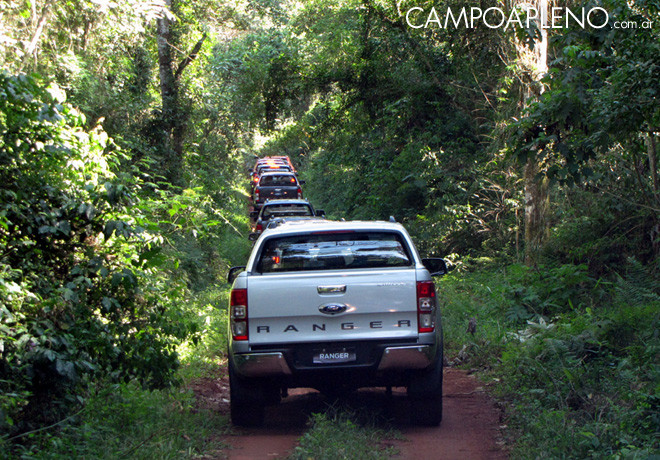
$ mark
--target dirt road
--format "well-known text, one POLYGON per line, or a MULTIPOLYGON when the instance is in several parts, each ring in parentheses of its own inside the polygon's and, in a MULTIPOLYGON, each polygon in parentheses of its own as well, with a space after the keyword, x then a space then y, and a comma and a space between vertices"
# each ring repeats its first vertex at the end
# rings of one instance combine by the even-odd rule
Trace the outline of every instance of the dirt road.
MULTIPOLYGON (((411 425, 406 409, 404 388, 395 388, 389 397, 383 389, 361 390, 344 401, 357 411, 381 413, 388 419, 388 423, 402 434, 404 440, 388 440, 387 444, 395 447, 399 453, 394 459, 410 460, 458 459, 463 460, 484 459, 503 460, 508 457, 498 444, 500 414, 477 380, 463 371, 446 367, 444 379, 444 404, 442 425, 436 428, 422 428, 411 425)), ((329 402, 321 395, 311 390, 294 390, 280 405, 267 409, 265 427, 258 429, 236 429, 234 434, 223 439, 231 448, 217 454, 217 458, 233 460, 253 460, 286 458, 293 450, 306 428, 307 419, 311 413, 327 411, 329 402)), ((229 411, 228 382, 224 379, 219 381, 210 381, 194 388, 196 393, 224 413, 229 411)))

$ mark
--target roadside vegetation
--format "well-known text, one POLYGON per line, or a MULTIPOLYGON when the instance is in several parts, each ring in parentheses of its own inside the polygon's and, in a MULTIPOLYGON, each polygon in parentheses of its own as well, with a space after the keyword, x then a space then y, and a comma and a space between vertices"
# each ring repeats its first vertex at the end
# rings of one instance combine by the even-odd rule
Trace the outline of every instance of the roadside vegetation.
POLYGON ((197 405, 194 395, 188 390, 144 390, 134 383, 99 385, 99 390, 89 393, 85 406, 55 427, 48 427, 42 432, 27 433, 20 438, 13 439, 14 446, 11 456, 6 449, 3 457, 49 459, 82 458, 109 459, 127 458, 136 459, 181 459, 194 458, 220 451, 224 447, 218 438, 228 430, 227 419, 197 405))
POLYGON ((309 429, 301 438, 298 446, 290 457, 291 460, 302 460, 312 458, 319 460, 345 459, 376 460, 385 460, 397 454, 397 450, 382 443, 386 439, 390 439, 399 436, 394 432, 377 427, 371 413, 366 419, 345 408, 330 407, 326 412, 312 414, 309 421, 309 429))
MULTIPOLYGON (((258 155, 289 155, 305 180, 304 194, 331 219, 387 219, 391 214, 407 227, 423 255, 447 257, 452 273, 436 282, 444 314, 445 354, 450 364, 477 371, 503 408, 507 426, 504 433, 512 458, 647 458, 660 454, 660 185, 658 161, 660 114, 660 16, 656 2, 602 1, 612 20, 651 22, 650 30, 594 29, 511 30, 409 29, 394 3, 377 0, 266 0, 226 3, 180 0, 79 1, 44 2, 16 0, 0 6, 0 335, 0 458, 69 458, 72 452, 87 458, 191 458, 219 451, 218 434, 230 429, 225 417, 198 405, 187 384, 201 377, 216 376, 224 355, 228 268, 245 262, 250 252, 246 170, 258 155), (539 63, 532 47, 547 46, 548 62, 539 63)), ((350 449, 352 458, 386 458, 391 452, 373 447, 390 434, 344 411, 314 415, 293 458, 341 458, 350 449)), ((406 6, 429 7, 429 2, 412 0, 406 6)))
POLYGON ((611 282, 590 277, 584 266, 564 265, 558 268, 532 270, 525 266, 514 266, 493 270, 476 269, 453 273, 440 283, 440 289, 447 302, 444 309, 446 338, 450 357, 456 356, 460 365, 477 370, 499 399, 508 417, 506 434, 512 447, 511 458, 560 458, 570 451, 574 458, 648 458, 657 452, 658 402, 658 322, 660 313, 657 283, 636 261, 630 261, 626 267, 626 276, 611 282), (473 336, 465 331, 468 317, 477 317, 477 331, 473 336))

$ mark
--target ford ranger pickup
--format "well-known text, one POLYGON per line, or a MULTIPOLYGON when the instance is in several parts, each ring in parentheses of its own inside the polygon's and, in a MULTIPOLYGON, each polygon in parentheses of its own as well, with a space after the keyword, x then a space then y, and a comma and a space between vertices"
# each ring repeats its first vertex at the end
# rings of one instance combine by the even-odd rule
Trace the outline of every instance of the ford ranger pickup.
POLYGON ((409 235, 401 224, 388 222, 346 222, 317 220, 287 222, 264 231, 256 242, 246 266, 229 269, 228 280, 232 284, 229 309, 229 363, 231 421, 238 426, 255 426, 263 423, 265 406, 278 403, 290 388, 314 388, 326 394, 338 395, 363 387, 406 387, 412 422, 424 425, 438 425, 442 417, 442 327, 433 276, 446 274, 447 268, 443 259, 421 259, 409 235))

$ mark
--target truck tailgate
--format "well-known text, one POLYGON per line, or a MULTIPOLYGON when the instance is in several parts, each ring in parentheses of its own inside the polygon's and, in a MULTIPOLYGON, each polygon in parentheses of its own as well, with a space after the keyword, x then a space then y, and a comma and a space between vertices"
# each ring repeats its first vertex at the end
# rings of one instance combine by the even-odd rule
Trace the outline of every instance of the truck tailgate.
POLYGON ((417 338, 417 318, 415 270, 410 268, 388 268, 276 274, 272 273, 249 277, 248 296, 249 338, 250 345, 310 342, 324 342, 340 340, 390 339, 417 338))
POLYGON ((298 198, 297 187, 265 187, 261 186, 260 189, 260 198, 262 202, 268 199, 298 198))

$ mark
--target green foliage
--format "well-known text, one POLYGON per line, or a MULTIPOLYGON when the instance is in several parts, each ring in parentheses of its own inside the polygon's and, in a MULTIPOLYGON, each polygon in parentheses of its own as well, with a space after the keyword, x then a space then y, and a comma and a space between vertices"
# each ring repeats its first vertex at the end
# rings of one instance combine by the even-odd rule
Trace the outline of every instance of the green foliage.
POLYGON ((258 120, 263 131, 273 131, 278 120, 288 112, 287 108, 291 105, 298 95, 299 80, 297 76, 299 69, 297 50, 280 30, 275 29, 247 35, 240 40, 233 41, 228 49, 217 53, 211 64, 211 69, 217 79, 221 79, 228 84, 223 88, 231 99, 232 111, 241 121, 258 120))
POLYGON ((610 300, 611 283, 593 279, 588 273, 584 265, 567 265, 532 268, 522 265, 514 265, 487 267, 493 263, 482 259, 474 262, 467 259, 456 264, 458 268, 438 280, 439 297, 444 303, 443 311, 446 347, 450 356, 454 355, 465 345, 482 349, 474 356, 483 356, 482 362, 489 366, 488 360, 501 353, 503 344, 513 328, 518 328, 531 322, 544 324, 562 315, 597 307, 598 303, 610 300), (477 319, 480 332, 473 337, 466 333, 468 321, 473 317, 477 319))
MULTIPOLYGON (((94 2, 79 0, 68 0, 55 3, 38 3, 27 0, 18 0, 3 3, 0 21, 0 36, 6 45, 0 55, 2 67, 12 72, 29 71, 56 79, 60 85, 69 89, 68 85, 94 68, 94 72, 104 73, 104 66, 108 67, 109 84, 116 77, 117 64, 130 54, 130 49, 141 39, 146 27, 162 14, 164 1, 127 0, 121 3, 101 0, 94 2), (36 25, 43 20, 43 27, 40 31, 36 25)), ((118 85, 127 82, 119 76, 118 85)))
POLYGON ((656 212, 626 198, 631 195, 626 191, 635 189, 635 184, 632 177, 626 175, 620 164, 612 156, 593 170, 599 173, 611 169, 604 178, 587 180, 584 187, 558 187, 554 194, 552 220, 547 242, 544 247, 542 253, 545 260, 552 264, 587 264, 589 273, 595 276, 609 276, 627 263, 627 258, 634 257, 646 264, 654 260, 657 249, 655 242, 656 212))
MULTIPOLYGON (((510 418, 520 436, 515 455, 524 458, 553 458, 568 452, 580 458, 596 458, 638 455, 645 456, 657 452, 660 447, 656 436, 658 388, 658 309, 657 282, 647 287, 639 279, 648 280, 648 272, 632 261, 631 270, 635 273, 613 286, 613 301, 605 299, 594 305, 577 308, 571 313, 566 312, 551 323, 531 324, 526 330, 511 335, 496 372, 502 379, 501 394, 511 405, 510 418), (633 285, 636 295, 630 298, 633 285)), ((581 272, 563 268, 563 278, 578 280, 581 272)), ((593 288, 583 285, 581 289, 593 292, 593 288)))
POLYGON ((224 360, 227 347, 227 328, 228 314, 227 307, 229 303, 229 289, 223 285, 223 287, 210 287, 202 291, 195 293, 194 302, 190 307, 191 312, 197 317, 200 325, 199 336, 199 341, 193 344, 189 343, 184 347, 180 347, 181 360, 184 365, 182 371, 186 374, 191 371, 194 376, 198 368, 210 368, 216 371, 223 365, 218 362, 224 360))
POLYGON ((196 325, 174 304, 184 287, 179 283, 166 282, 154 269, 161 264, 158 238, 146 230, 137 213, 132 216, 126 212, 140 201, 133 192, 138 185, 125 175, 115 175, 114 170, 120 157, 102 129, 83 130, 84 117, 64 102, 64 93, 55 86, 46 88, 31 78, 23 76, 12 77, 2 74, 0 80, 0 185, 2 223, 0 230, 0 289, 6 293, 0 305, 2 324, 0 339, 3 396, 0 422, 4 433, 25 430, 63 416, 70 405, 81 403, 81 390, 92 377, 105 376, 116 381, 134 379, 150 387, 162 387, 171 384, 178 361, 174 346, 194 332, 196 325))
MULTIPOLYGON (((305 63, 313 73, 310 77, 320 95, 301 120, 302 128, 294 128, 300 137, 298 142, 305 146, 308 186, 309 194, 334 215, 352 218, 386 218, 392 214, 402 218, 423 212, 429 200, 437 194, 438 170, 446 167, 437 158, 453 155, 456 161, 447 167, 459 174, 474 155, 475 145, 473 130, 467 117, 453 106, 454 100, 439 89, 423 64, 399 49, 414 49, 415 45, 409 43, 404 32, 369 9, 364 16, 347 4, 335 9, 307 10, 310 17, 300 16, 296 23, 296 33, 306 33, 305 63), (321 34, 320 29, 342 21, 344 34, 321 34), (339 61, 320 65, 317 61, 325 59, 339 61), (454 117, 445 116, 452 109, 454 117)), ((436 50, 431 59, 445 62, 443 78, 449 78, 451 67, 445 55, 436 50)))
MULTIPOLYGON (((538 151, 540 160, 544 162, 549 176, 568 183, 593 175, 593 163, 589 161, 608 153, 619 144, 624 147, 616 153, 629 161, 644 152, 644 133, 652 132, 660 121, 660 113, 657 102, 660 86, 655 76, 660 69, 659 27, 657 21, 657 6, 652 2, 644 2, 633 5, 617 0, 609 0, 602 5, 609 11, 609 23, 632 21, 641 23, 655 17, 652 28, 639 33, 611 26, 602 29, 584 28, 569 29, 554 38, 553 46, 555 53, 550 70, 544 80, 547 89, 537 102, 533 103, 519 122, 512 125, 516 132, 513 138, 517 155, 526 158, 538 151)), ((643 195, 646 189, 636 190, 643 195)), ((629 164, 630 173, 635 168, 629 164)))
MULTIPOLYGON (((245 168, 255 154, 289 154, 306 180, 305 195, 334 218, 387 219, 391 214, 406 225, 423 255, 449 256, 457 270, 437 282, 443 305, 446 355, 453 361, 494 370, 511 415, 521 457, 640 457, 657 451, 658 363, 658 235, 657 152, 659 47, 657 2, 604 1, 611 22, 652 19, 653 29, 550 29, 550 66, 542 96, 521 115, 521 97, 531 85, 518 62, 507 62, 518 44, 511 33, 485 28, 409 29, 394 2, 349 0, 210 2, 175 1, 172 43, 178 66, 204 31, 211 37, 179 80, 179 114, 184 121, 182 188, 160 183, 169 146, 161 111, 154 27, 164 3, 144 0, 32 2, 18 0, 0 5, 0 62, 5 69, 35 71, 66 89, 74 111, 54 84, 47 89, 29 77, 0 76, 0 431, 14 435, 61 419, 86 398, 85 388, 97 378, 155 387, 172 384, 179 351, 188 363, 199 359, 214 367, 225 345, 226 269, 244 262, 249 253, 245 168), (525 199, 518 165, 506 153, 505 144, 521 160, 538 153, 542 173, 552 178, 547 239, 538 268, 509 264, 521 261, 525 199), (467 321, 474 316, 478 325, 475 335, 466 333, 467 321), (35 34, 42 13, 46 20, 44 30, 35 34), (179 346, 190 335, 200 341, 179 346)), ((51 437, 48 431, 32 448, 25 437, 25 454, 75 451, 90 456, 176 457, 194 454, 162 425, 129 441, 121 437, 121 426, 144 424, 139 397, 152 408, 172 403, 160 393, 146 394, 132 386, 110 386, 109 405, 94 397, 80 419, 51 437), (169 442, 174 450, 166 454, 158 449, 169 442)), ((316 416, 297 456, 353 457, 376 438, 348 416, 316 416), (358 433, 355 445, 344 443, 347 432, 358 433)), ((405 5, 428 7, 430 2, 411 0, 405 5)), ((533 29, 518 38, 529 43, 533 29)), ((452 0, 441 6, 465 6, 452 0)))
POLYGON ((17 458, 56 459, 71 458, 72 452, 79 458, 111 459, 122 458, 149 459, 174 459, 197 458, 202 455, 222 448, 216 437, 227 429, 227 418, 205 408, 200 407, 191 392, 168 390, 146 391, 134 383, 101 386, 89 397, 85 409, 74 417, 60 424, 56 433, 44 432, 31 434, 29 444, 11 446, 0 441, 0 454, 5 458, 17 458))
POLYGON ((607 295, 604 283, 598 282, 589 276, 586 265, 566 265, 555 267, 542 266, 534 269, 525 266, 517 265, 509 267, 508 284, 503 293, 505 301, 508 306, 505 314, 506 318, 514 323, 518 323, 538 317, 552 318, 557 315, 589 307, 607 295))
MULTIPOLYGON (((460 270, 455 270, 436 280, 439 304, 441 308, 444 339, 444 355, 450 363, 457 359, 461 349, 468 358, 470 365, 488 368, 492 367, 497 356, 501 354, 507 328, 501 312, 501 304, 502 293, 506 287, 506 276, 500 272, 471 273, 460 270), (470 318, 475 318, 477 323, 476 333, 472 336, 466 331, 470 318)), ((464 361, 463 356, 458 361, 464 361)))
POLYGON ((624 304, 616 304, 617 310, 595 313, 590 311, 582 317, 574 317, 545 330, 522 344, 512 343, 503 355, 503 367, 497 372, 503 375, 515 375, 516 379, 507 379, 503 389, 513 405, 511 416, 516 427, 523 430, 518 447, 524 458, 535 458, 539 455, 553 457, 569 451, 581 458, 636 454, 647 455, 660 448, 654 435, 657 424, 657 390, 657 303, 643 308, 632 308, 624 304), (635 347, 640 355, 633 363, 628 352, 635 347), (649 325, 650 319, 656 326, 649 325), (622 340, 621 334, 628 337, 622 340))
POLYGON ((247 120, 264 125, 264 91, 271 83, 276 62, 284 61, 291 75, 276 79, 282 95, 281 115, 291 117, 281 122, 260 150, 261 154, 289 154, 301 167, 307 196, 333 218, 386 219, 391 215, 409 225, 425 253, 444 254, 454 252, 500 251, 502 244, 513 254, 518 226, 515 213, 521 196, 510 191, 516 175, 497 159, 490 162, 478 136, 491 128, 485 118, 478 124, 470 115, 490 103, 488 95, 496 81, 484 68, 495 69, 502 67, 497 43, 484 47, 444 29, 440 38, 409 29, 392 6, 381 2, 338 2, 314 1, 293 12, 288 23, 241 37, 224 50, 218 48, 212 64, 218 78, 222 78, 236 115, 243 127, 247 120), (466 61, 456 57, 475 57, 466 61), (478 83, 476 73, 484 78, 478 83))
POLYGON ((387 435, 382 430, 362 425, 355 421, 355 414, 339 411, 334 414, 317 413, 312 415, 310 419, 310 429, 302 437, 291 458, 300 460, 312 458, 320 460, 345 459, 390 459, 393 452, 377 448, 378 444, 387 435))
POLYGON ((438 293, 443 309, 443 326, 445 333, 445 354, 450 363, 489 369, 488 376, 505 408, 509 427, 508 431, 515 458, 564 458, 569 452, 572 458, 646 458, 660 451, 657 437, 658 415, 658 392, 660 299, 658 282, 651 269, 631 259, 615 281, 594 283, 583 266, 565 265, 536 272, 520 265, 505 269, 485 269, 474 262, 460 265, 461 269, 438 280, 438 293), (530 304, 536 313, 544 306, 553 310, 555 315, 546 320, 536 314, 532 322, 530 304), (468 319, 477 318, 477 330, 473 337, 465 331, 468 319), (504 319, 516 306, 520 308, 523 318, 504 319))

